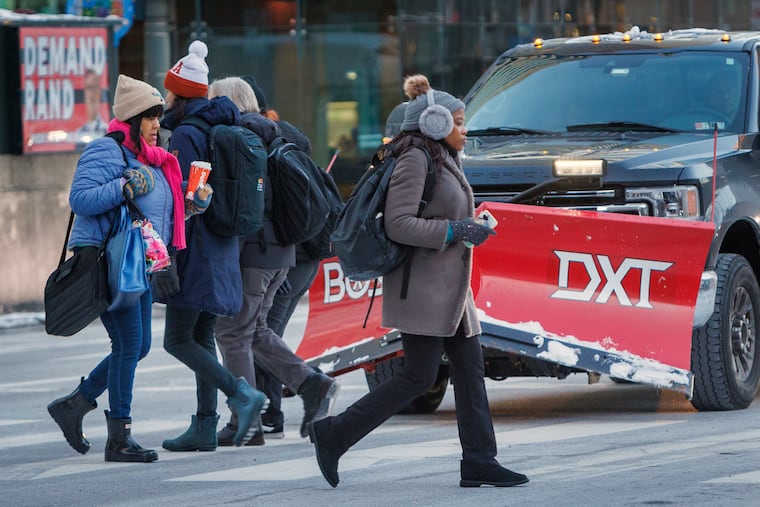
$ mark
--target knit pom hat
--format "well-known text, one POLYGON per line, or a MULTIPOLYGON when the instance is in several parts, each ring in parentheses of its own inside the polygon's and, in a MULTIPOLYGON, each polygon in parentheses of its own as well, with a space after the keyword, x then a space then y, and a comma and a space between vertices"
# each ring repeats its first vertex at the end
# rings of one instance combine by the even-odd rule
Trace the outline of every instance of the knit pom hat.
POLYGON ((465 107, 464 103, 459 99, 444 91, 432 89, 426 76, 419 74, 406 77, 404 83, 404 92, 410 98, 404 113, 404 120, 401 126, 401 131, 410 131, 421 130, 423 134, 437 140, 445 138, 451 131, 454 125, 450 114, 465 107), (423 125, 419 122, 423 116, 423 125))
POLYGON ((206 44, 199 40, 195 40, 189 45, 189 54, 182 58, 167 72, 164 82, 164 87, 178 96, 188 98, 205 97, 208 92, 208 76, 209 70, 205 61, 208 51, 206 44))
POLYGON ((164 100, 159 91, 149 84, 125 75, 119 75, 115 92, 113 108, 114 116, 121 121, 126 121, 153 107, 164 105, 164 100))
POLYGON ((264 112, 267 108, 266 98, 262 89, 255 79, 249 75, 240 76, 244 81, 250 85, 253 90, 257 100, 259 107, 260 111, 264 112))

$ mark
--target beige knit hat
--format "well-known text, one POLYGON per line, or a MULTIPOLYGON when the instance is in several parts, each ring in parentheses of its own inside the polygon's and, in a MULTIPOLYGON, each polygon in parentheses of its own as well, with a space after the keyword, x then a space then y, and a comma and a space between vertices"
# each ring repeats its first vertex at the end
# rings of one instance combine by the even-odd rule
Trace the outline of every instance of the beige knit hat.
POLYGON ((114 98, 113 112, 115 117, 121 121, 126 121, 153 107, 160 105, 164 106, 164 100, 159 91, 147 83, 130 77, 125 75, 119 75, 114 98))

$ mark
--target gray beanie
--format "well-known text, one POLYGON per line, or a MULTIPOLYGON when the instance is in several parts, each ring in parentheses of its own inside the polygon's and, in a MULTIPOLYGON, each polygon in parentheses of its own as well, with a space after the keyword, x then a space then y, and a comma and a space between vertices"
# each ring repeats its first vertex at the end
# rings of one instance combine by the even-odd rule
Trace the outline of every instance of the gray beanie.
MULTIPOLYGON (((420 118, 423 112, 429 107, 428 100, 428 94, 422 94, 410 100, 407 104, 404 116, 404 120, 401 126, 401 131, 409 131, 420 130, 420 118)), ((459 99, 444 91, 438 90, 432 90, 432 97, 435 105, 441 106, 446 109, 451 113, 465 108, 465 104, 459 99)), ((445 125, 435 122, 428 122, 428 127, 434 128, 432 133, 430 128, 425 129, 424 134, 435 139, 442 139, 448 135, 453 127, 453 122, 445 132, 441 131, 447 129, 448 121, 445 125)))
POLYGON ((164 100, 159 91, 148 83, 132 78, 122 74, 118 76, 117 86, 115 92, 113 108, 114 116, 121 121, 126 121, 151 108, 157 106, 164 106, 164 100))

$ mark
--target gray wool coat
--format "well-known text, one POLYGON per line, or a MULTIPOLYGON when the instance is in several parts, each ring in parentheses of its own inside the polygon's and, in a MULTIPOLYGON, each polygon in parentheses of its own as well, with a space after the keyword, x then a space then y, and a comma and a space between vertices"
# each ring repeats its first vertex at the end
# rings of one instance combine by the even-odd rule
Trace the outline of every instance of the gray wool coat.
POLYGON ((470 286, 472 263, 472 249, 459 242, 445 244, 449 220, 461 220, 474 215, 474 200, 472 190, 463 173, 459 159, 441 147, 445 155, 432 197, 420 217, 416 217, 426 178, 426 156, 420 148, 409 148, 398 157, 387 193, 384 224, 389 238, 399 243, 414 246, 407 298, 403 301, 400 296, 402 283, 403 265, 383 277, 383 298, 382 325, 405 333, 444 337, 453 336, 462 321, 466 337, 479 334, 481 330, 470 286))

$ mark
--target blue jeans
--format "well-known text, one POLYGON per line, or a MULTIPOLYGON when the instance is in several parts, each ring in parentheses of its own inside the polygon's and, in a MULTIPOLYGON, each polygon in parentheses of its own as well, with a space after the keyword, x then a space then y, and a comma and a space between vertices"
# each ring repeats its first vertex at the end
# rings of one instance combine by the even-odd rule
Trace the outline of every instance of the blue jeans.
POLYGON ((80 386, 80 391, 87 400, 93 403, 107 388, 108 392, 111 418, 116 419, 130 418, 130 413, 135 372, 138 361, 147 355, 151 346, 151 314, 152 296, 149 288, 140 298, 136 304, 128 308, 116 311, 107 311, 101 315, 101 320, 108 333, 111 343, 111 352, 90 373, 80 386))
POLYGON ((217 361, 214 329, 217 318, 214 314, 191 308, 167 305, 166 310, 164 342, 165 350, 190 368, 196 375, 197 416, 210 416, 216 414, 217 402, 217 389, 222 390, 229 398, 235 394, 237 387, 237 379, 217 361))

